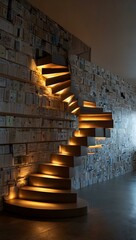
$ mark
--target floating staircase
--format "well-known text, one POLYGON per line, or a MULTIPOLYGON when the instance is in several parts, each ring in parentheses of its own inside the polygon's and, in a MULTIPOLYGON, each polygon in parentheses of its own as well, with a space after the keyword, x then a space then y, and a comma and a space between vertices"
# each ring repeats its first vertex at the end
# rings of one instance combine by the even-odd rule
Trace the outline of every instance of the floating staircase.
POLYGON ((52 153, 50 159, 50 163, 39 164, 39 168, 37 173, 30 174, 28 180, 28 185, 18 189, 18 196, 14 199, 5 200, 4 204, 5 210, 25 216, 48 218, 60 218, 81 216, 87 213, 87 205, 85 201, 77 198, 77 193, 71 189, 71 177, 73 176, 75 167, 81 164, 82 156, 87 154, 88 147, 100 147, 95 145, 95 137, 110 137, 110 130, 113 126, 112 114, 110 112, 104 113, 102 108, 98 108, 94 102, 84 101, 76 99, 70 88, 71 83, 69 70, 66 64, 61 57, 49 56, 37 60, 37 66, 41 69, 41 73, 46 77, 46 86, 50 89, 51 93, 60 97, 61 101, 65 102, 67 106, 67 111, 77 116, 79 122, 78 129, 74 131, 73 135, 69 140, 67 145, 60 145, 58 153, 52 153))

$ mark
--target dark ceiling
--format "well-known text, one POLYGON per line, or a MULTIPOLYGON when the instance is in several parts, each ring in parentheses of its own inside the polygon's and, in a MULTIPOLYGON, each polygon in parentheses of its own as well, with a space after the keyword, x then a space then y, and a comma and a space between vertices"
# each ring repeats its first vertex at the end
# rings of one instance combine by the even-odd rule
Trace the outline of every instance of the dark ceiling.
POLYGON ((136 17, 136 0, 69 0, 51 0, 47 1, 43 0, 29 0, 33 5, 43 11, 47 15, 77 37, 79 38, 89 46, 91 47, 92 51, 92 61, 97 64, 103 67, 128 79, 132 83, 136 84, 136 17))

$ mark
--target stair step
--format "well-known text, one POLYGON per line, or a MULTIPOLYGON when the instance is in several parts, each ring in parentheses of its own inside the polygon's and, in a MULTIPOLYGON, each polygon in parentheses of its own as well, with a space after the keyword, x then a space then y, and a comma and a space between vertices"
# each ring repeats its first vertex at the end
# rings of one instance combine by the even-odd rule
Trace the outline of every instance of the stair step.
POLYGON ((72 145, 88 146, 92 146, 93 145, 94 147, 95 143, 95 138, 93 137, 71 137, 69 141, 69 144, 72 145))
POLYGON ((71 89, 72 88, 68 87, 62 90, 57 92, 56 95, 58 96, 59 95, 61 99, 61 101, 62 101, 69 97, 73 95, 70 91, 71 89))
POLYGON ((57 164, 50 163, 46 163, 44 164, 39 164, 39 173, 45 174, 47 175, 56 176, 68 178, 72 176, 70 176, 70 171, 69 167, 65 166, 61 166, 57 164))
POLYGON ((81 165, 82 160, 82 156, 75 156, 67 155, 59 153, 57 154, 51 154, 51 162, 54 163, 70 167, 75 167, 81 165))
POLYGON ((70 155, 68 154, 75 156, 82 156, 87 154, 87 147, 75 145, 60 145, 59 151, 60 153, 64 153, 70 155))
POLYGON ((59 218, 76 217, 81 216, 87 214, 87 206, 86 202, 80 199, 78 199, 76 203, 61 203, 63 204, 57 203, 48 203, 32 201, 25 200, 19 199, 11 199, 13 200, 9 200, 4 203, 4 207, 5 211, 11 212, 14 213, 27 217, 43 218, 45 219, 50 218, 54 219, 55 218, 61 219, 59 218))
POLYGON ((46 78, 46 86, 48 86, 59 83, 62 83, 68 80, 70 80, 70 75, 71 74, 67 73, 62 75, 52 77, 46 78))
POLYGON ((90 128, 113 128, 113 120, 109 120, 105 121, 106 120, 100 121, 94 120, 92 121, 88 121, 90 122, 83 121, 79 122, 79 129, 90 128))
POLYGON ((72 102, 71 102, 69 106, 68 104, 68 111, 71 112, 78 107, 78 104, 76 100, 72 102))
POLYGON ((54 94, 70 86, 71 84, 71 80, 67 80, 67 81, 60 83, 54 84, 49 86, 50 89, 51 87, 52 93, 53 94, 54 94))
POLYGON ((83 106, 85 107, 92 108, 96 108, 96 103, 91 101, 83 101, 83 106))
POLYGON ((49 202, 54 203, 52 202, 67 203, 76 202, 77 198, 77 194, 71 190, 64 190, 56 189, 44 188, 29 186, 25 186, 19 189, 18 197, 21 199, 36 201, 45 202, 49 202))
POLYGON ((71 112, 71 113, 77 116, 79 115, 80 111, 80 107, 78 107, 71 112))
POLYGON ((85 114, 83 113, 88 114, 101 113, 103 113, 103 108, 92 108, 84 107, 80 107, 80 114, 85 114))
POLYGON ((47 55, 38 59, 36 59, 36 65, 39 66, 43 66, 49 64, 53 65, 54 63, 55 67, 57 65, 61 67, 63 66, 67 66, 67 64, 66 59, 61 55, 57 55, 59 54, 55 55, 55 54, 53 55, 47 54, 47 55))
POLYGON ((83 128, 85 129, 80 129, 75 131, 74 134, 75 137, 83 137, 87 136, 96 137, 109 137, 110 135, 110 129, 100 128, 83 128))
POLYGON ((71 187, 71 179, 67 178, 64 178, 55 176, 51 176, 43 174, 30 174, 29 179, 29 185, 39 187, 51 188, 60 189, 70 189, 71 187))
POLYGON ((81 106, 89 108, 96 108, 96 103, 91 101, 86 101, 80 98, 79 100, 78 98, 78 105, 81 106))
POLYGON ((99 121, 108 120, 112 120, 112 113, 107 112, 107 114, 105 111, 104 113, 94 114, 81 114, 78 116, 78 120, 81 121, 88 121, 95 120, 99 121))
POLYGON ((42 69, 42 74, 46 74, 44 75, 48 74, 52 74, 61 73, 69 72, 69 69, 67 67, 63 67, 59 66, 61 67, 49 67, 51 68, 47 67, 42 69))
POLYGON ((74 95, 72 93, 71 95, 64 99, 63 102, 68 102, 66 103, 70 104, 74 101, 76 100, 74 95))

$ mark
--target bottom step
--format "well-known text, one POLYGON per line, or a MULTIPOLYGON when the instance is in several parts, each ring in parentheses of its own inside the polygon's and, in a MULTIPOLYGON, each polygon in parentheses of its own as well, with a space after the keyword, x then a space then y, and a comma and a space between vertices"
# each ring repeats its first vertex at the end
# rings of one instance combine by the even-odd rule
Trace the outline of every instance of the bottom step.
POLYGON ((88 214, 87 213, 87 205, 85 201, 80 199, 78 199, 76 203, 62 203, 64 204, 56 203, 47 203, 31 201, 18 199, 13 199, 4 202, 4 210, 9 212, 21 215, 25 217, 38 218, 46 218, 44 219, 53 218, 51 219, 60 218, 76 217, 80 216, 88 214))

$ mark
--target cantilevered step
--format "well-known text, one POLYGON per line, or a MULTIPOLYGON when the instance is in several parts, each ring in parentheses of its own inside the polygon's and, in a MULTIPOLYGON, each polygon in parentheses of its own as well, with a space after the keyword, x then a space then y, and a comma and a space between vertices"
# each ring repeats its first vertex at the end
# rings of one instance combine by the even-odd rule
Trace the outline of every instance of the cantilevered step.
POLYGON ((53 66, 49 68, 50 67, 47 67, 42 69, 42 74, 45 75, 49 74, 64 73, 69 72, 69 70, 66 66, 65 68, 60 66, 58 67, 53 66))
POLYGON ((38 67, 42 67, 47 66, 45 67, 49 66, 48 67, 55 65, 55 67, 57 67, 56 65, 60 66, 60 67, 64 66, 68 66, 67 65, 66 59, 62 56, 57 54, 58 55, 53 55, 47 54, 46 56, 38 59, 36 59, 36 64, 38 67))
POLYGON ((84 137, 88 136, 95 137, 110 137, 110 129, 100 128, 83 128, 85 129, 80 129, 75 131, 73 135, 76 137, 84 137))
POLYGON ((74 95, 72 94, 70 94, 69 97, 65 98, 63 101, 63 102, 67 102, 69 105, 76 100, 74 95))
POLYGON ((39 164, 39 173, 45 174, 47 175, 56 176, 68 178, 72 176, 70 176, 70 171, 69 167, 65 166, 63 166, 53 163, 55 164, 51 163, 47 163, 43 164, 39 164))
POLYGON ((62 165, 70 167, 75 167, 81 165, 82 161, 82 156, 77 156, 67 155, 59 153, 57 155, 57 153, 55 154, 51 154, 51 162, 53 163, 62 165))
POLYGON ((83 113, 88 114, 101 113, 103 113, 103 108, 96 108, 98 107, 92 108, 84 107, 80 107, 80 114, 85 114, 83 113))
POLYGON ((48 188, 44 188, 29 186, 25 186, 19 189, 18 197, 21 199, 36 201, 43 202, 57 203, 55 202, 62 203, 69 203, 76 202, 77 198, 77 193, 71 190, 52 189, 48 188))
POLYGON ((86 101, 79 98, 78 101, 78 105, 81 106, 89 108, 96 108, 96 103, 91 101, 86 101))
POLYGON ((108 121, 100 120, 102 121, 95 120, 97 121, 94 120, 92 121, 88 121, 90 122, 84 121, 79 122, 79 129, 90 128, 113 128, 113 120, 106 120, 108 121))
POLYGON ((68 105, 68 111, 71 112, 78 107, 78 104, 76 100, 72 102, 68 105))
POLYGON ((89 146, 95 145, 95 138, 93 137, 71 137, 69 141, 69 144, 72 145, 89 146))
POLYGON ((30 174, 29 179, 29 185, 39 187, 51 188, 60 189, 70 189, 71 187, 71 179, 67 178, 57 177, 58 176, 53 176, 42 174, 30 174))
POLYGON ((54 94, 70 86, 71 84, 71 80, 67 80, 67 81, 60 83, 54 84, 49 86, 50 89, 51 87, 52 93, 53 94, 54 94))
POLYGON ((70 80, 70 74, 68 73, 65 74, 60 76, 55 76, 47 78, 46 79, 46 86, 48 86, 59 83, 62 83, 68 80, 70 80))
POLYGON ((76 217, 81 216, 87 214, 87 206, 86 202, 80 199, 78 199, 76 203, 61 203, 63 204, 57 203, 50 203, 31 201, 19 199, 12 199, 14 200, 9 200, 4 203, 4 209, 8 211, 9 212, 15 213, 26 217, 31 217, 48 219, 49 218, 59 218, 76 217))
POLYGON ((62 101, 72 95, 73 95, 70 91, 70 87, 68 87, 64 89, 55 93, 57 94, 55 95, 59 95, 60 96, 62 101))
POLYGON ((81 114, 78 116, 78 120, 81 121, 90 121, 95 120, 99 121, 108 120, 112 120, 112 113, 106 112, 102 113, 92 114, 81 114))
POLYGON ((64 154, 68 154, 69 156, 69 154, 75 156, 82 156, 87 154, 87 147, 75 145, 60 145, 59 152, 63 154, 64 152, 64 154))

